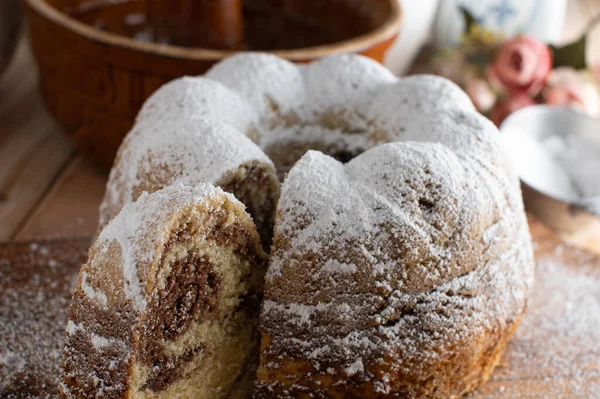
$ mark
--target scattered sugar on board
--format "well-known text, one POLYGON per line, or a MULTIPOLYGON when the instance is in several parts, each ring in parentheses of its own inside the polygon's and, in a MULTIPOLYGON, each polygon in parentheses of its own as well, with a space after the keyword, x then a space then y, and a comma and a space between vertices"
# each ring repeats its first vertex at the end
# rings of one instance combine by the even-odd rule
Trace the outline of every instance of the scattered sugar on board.
POLYGON ((60 248, 38 243, 7 245, 0 246, 0 279, 4 288, 0 292, 0 362, 0 397, 29 398, 54 398, 57 394, 56 384, 59 371, 62 346, 71 294, 74 289, 80 264, 85 261, 88 242, 83 239, 81 244, 77 245, 66 244, 60 248))
POLYGON ((526 377, 544 376, 543 383, 536 382, 537 398, 553 399, 558 398, 600 398, 600 259, 584 252, 568 248, 563 244, 559 244, 554 248, 545 246, 544 251, 537 250, 536 284, 529 299, 527 312, 513 339, 508 346, 507 351, 490 384, 482 388, 481 397, 508 398, 514 390, 515 382, 526 377), (495 391, 487 387, 502 383, 495 391))

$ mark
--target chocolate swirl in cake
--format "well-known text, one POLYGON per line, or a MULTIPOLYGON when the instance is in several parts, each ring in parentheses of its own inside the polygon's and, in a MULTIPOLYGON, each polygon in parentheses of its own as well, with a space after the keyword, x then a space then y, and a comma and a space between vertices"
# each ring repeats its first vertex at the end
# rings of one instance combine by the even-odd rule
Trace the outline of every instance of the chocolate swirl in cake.
POLYGON ((205 184, 194 188, 182 186, 167 188, 150 195, 144 193, 138 201, 129 205, 103 230, 90 252, 90 260, 81 270, 66 330, 61 391, 63 397, 88 397, 100 394, 110 398, 139 395, 156 397, 191 396, 202 398, 243 397, 251 388, 258 360, 259 338, 257 317, 266 260, 254 224, 241 203, 218 188, 205 184))

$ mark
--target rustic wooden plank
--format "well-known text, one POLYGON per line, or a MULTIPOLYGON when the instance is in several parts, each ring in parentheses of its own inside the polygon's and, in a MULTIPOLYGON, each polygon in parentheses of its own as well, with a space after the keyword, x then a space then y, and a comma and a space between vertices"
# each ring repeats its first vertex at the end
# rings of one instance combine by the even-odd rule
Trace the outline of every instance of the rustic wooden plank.
POLYGON ((80 266, 87 260, 88 239, 81 239, 72 241, 48 242, 40 241, 36 242, 0 244, 0 358, 0 398, 38 399, 58 397, 57 377, 60 372, 60 359, 64 333, 70 301, 80 266))
POLYGON ((600 295, 600 257, 564 243, 539 222, 532 220, 530 224, 534 245, 537 266, 536 281, 529 299, 527 312, 516 334, 509 343, 500 365, 495 371, 490 381, 469 397, 480 399, 503 398, 600 398, 600 295))
POLYGON ((13 63, 0 83, 0 94, 3 99, 0 103, 0 240, 10 240, 20 225, 43 195, 72 155, 73 149, 71 142, 60 130, 45 109, 37 88, 36 70, 28 47, 23 39, 20 45, 13 63))
POLYGON ((94 166, 91 161, 79 155, 60 176, 52 188, 40 203, 29 218, 15 236, 15 240, 19 241, 40 238, 72 237, 91 236, 96 232, 98 217, 98 207, 103 196, 107 177, 105 173, 94 166))
MULTIPOLYGON (((35 90, 37 90, 37 78, 36 71, 32 64, 31 54, 23 40, 17 48, 15 56, 11 65, 0 80, 0 110, 0 118, 3 128, 9 127, 9 124, 6 118, 13 118, 13 114, 22 114, 27 107, 27 103, 35 90)), ((5 140, 1 136, 0 140, 5 140)))
POLYGON ((592 221, 586 226, 574 232, 568 233, 560 233, 560 237, 565 241, 571 244, 597 254, 600 255, 600 219, 592 221))
POLYGON ((16 165, 14 179, 2 188, 2 201, 0 201, 0 240, 11 240, 15 232, 31 210, 43 195, 72 154, 72 149, 69 140, 61 135, 48 135, 23 161, 16 165))

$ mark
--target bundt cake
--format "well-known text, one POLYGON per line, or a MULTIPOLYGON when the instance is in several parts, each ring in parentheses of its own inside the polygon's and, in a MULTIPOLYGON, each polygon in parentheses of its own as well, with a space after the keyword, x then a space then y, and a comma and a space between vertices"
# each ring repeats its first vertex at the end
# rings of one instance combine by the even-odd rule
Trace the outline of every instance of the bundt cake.
POLYGON ((241 203, 230 194, 207 183, 193 187, 178 185, 140 196, 137 201, 127 205, 103 230, 90 250, 88 262, 81 269, 68 318, 63 355, 63 369, 60 385, 61 396, 67 398, 105 397, 110 398, 245 398, 252 389, 259 353, 258 317, 266 259, 255 226, 241 203))
POLYGON ((531 244, 517 178, 499 144, 497 128, 475 110, 467 95, 445 78, 418 76, 398 79, 376 62, 354 55, 336 55, 301 67, 271 55, 246 53, 233 56, 216 65, 202 78, 184 78, 164 87, 146 103, 129 138, 125 139, 109 181, 103 212, 105 221, 144 190, 151 191, 180 180, 178 176, 195 176, 185 182, 192 185, 204 179, 239 196, 257 222, 267 243, 268 209, 278 202, 261 318, 262 348, 255 393, 256 398, 373 398, 396 397, 449 398, 469 392, 488 377, 522 315, 533 274, 531 244), (250 162, 260 166, 259 178, 239 179, 246 197, 221 182, 222 173, 250 162), (183 145, 146 144, 166 139, 172 132, 183 145), (281 197, 277 196, 270 157, 282 182, 281 197), (183 169, 172 159, 187 156, 183 169), (161 161, 129 162, 146 157, 161 161))

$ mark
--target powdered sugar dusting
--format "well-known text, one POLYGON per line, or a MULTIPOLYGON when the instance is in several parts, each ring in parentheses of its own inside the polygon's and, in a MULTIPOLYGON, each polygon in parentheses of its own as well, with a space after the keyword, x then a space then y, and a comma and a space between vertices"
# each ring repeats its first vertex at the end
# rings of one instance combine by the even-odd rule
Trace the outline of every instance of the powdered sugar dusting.
POLYGON ((162 188, 161 184, 175 185, 180 184, 192 185, 204 182, 217 184, 226 172, 235 170, 247 162, 258 162, 266 168, 274 169, 272 162, 253 142, 231 126, 220 122, 204 120, 187 122, 181 121, 176 125, 155 124, 148 121, 139 122, 126 139, 121 149, 116 166, 112 171, 100 212, 102 226, 115 216, 124 205, 135 200, 141 189, 152 191, 162 188))
POLYGON ((66 329, 65 330, 66 334, 70 335, 74 335, 78 332, 83 332, 85 331, 85 327, 80 323, 76 323, 71 320, 70 319, 67 323, 66 329))
POLYGON ((370 136, 378 137, 385 142, 396 141, 440 142, 460 155, 472 157, 483 165, 492 165, 501 169, 501 174, 511 174, 509 158, 502 148, 497 128, 486 118, 476 112, 468 96, 453 83, 444 78, 426 75, 401 78, 396 84, 384 86, 365 106, 364 115, 372 124, 370 136))
POLYGON ((112 345, 122 345, 122 341, 111 339, 98 335, 94 333, 91 333, 90 336, 91 341, 94 348, 98 351, 102 351, 106 348, 112 345))
MULTIPOLYGON (((230 196, 207 182, 193 187, 185 186, 181 184, 164 189, 151 195, 145 193, 134 203, 126 205, 117 217, 110 222, 100 234, 95 245, 102 251, 106 251, 113 241, 118 243, 122 254, 123 275, 125 283, 125 293, 139 312, 146 307, 145 288, 145 281, 140 281, 139 270, 147 270, 151 263, 156 257, 156 253, 168 237, 168 228, 174 210, 195 203, 201 203, 216 195, 230 196), (147 234, 140 234, 141 230, 147 234)), ((91 269, 102 267, 100 263, 96 264, 92 259, 91 269)))
POLYGON ((481 388, 474 397, 491 398, 520 397, 527 386, 527 392, 536 392, 539 398, 596 398, 600 390, 600 307, 600 259, 590 254, 566 246, 554 238, 545 238, 536 247, 536 283, 528 302, 528 309, 519 329, 509 344, 500 368, 496 372, 489 383, 481 388), (527 385, 514 383, 524 379, 528 380, 527 385))
POLYGON ((304 74, 307 96, 305 107, 313 114, 320 114, 328 110, 349 111, 354 112, 363 103, 373 98, 380 89, 394 83, 398 80, 390 71, 374 60, 364 57, 348 54, 331 56, 310 64, 303 70, 304 74))
POLYGON ((108 304, 108 299, 105 293, 100 291, 95 290, 88 282, 88 273, 84 272, 82 274, 82 284, 81 284, 83 292, 92 300, 97 300, 105 309, 108 304))
MULTIPOLYGON (((387 356, 392 356, 391 365, 382 368, 401 375, 425 378, 458 349, 477 339, 483 352, 495 347, 524 310, 527 294, 533 278, 533 265, 529 235, 516 179, 504 172, 503 165, 490 162, 483 147, 475 145, 454 151, 453 141, 445 145, 429 143, 394 143, 378 146, 344 164, 318 152, 308 152, 292 169, 283 185, 267 282, 266 299, 262 314, 264 331, 272 340, 266 352, 272 368, 278 368, 276 359, 305 359, 315 373, 326 373, 329 366, 341 364, 345 372, 376 384, 382 392, 390 392, 393 375, 384 373, 376 376, 369 370, 387 356)), ((457 371, 453 378, 467 378, 469 370, 457 371)), ((470 362, 476 362, 475 354, 462 353, 455 356, 475 356, 470 362)))
POLYGON ((254 96, 279 97, 273 93, 298 93, 292 106, 286 107, 276 102, 271 112, 257 107, 262 116, 258 138, 259 145, 267 152, 286 152, 286 145, 295 148, 304 143, 324 151, 339 152, 354 156, 379 144, 394 141, 440 142, 458 153, 465 154, 490 167, 499 169, 497 173, 506 175, 508 162, 499 145, 497 130, 489 120, 477 114, 468 96, 453 83, 443 78, 425 75, 398 79, 375 61, 355 55, 337 55, 328 57, 300 68, 301 79, 285 60, 273 60, 271 56, 244 55, 236 56, 217 65, 206 76, 217 79, 246 97, 249 91, 254 96), (277 69, 276 78, 269 82, 271 75, 255 65, 277 69), (289 85, 276 83, 287 79, 289 85), (296 88, 301 80, 304 90, 296 88))
POLYGON ((364 371, 364 367, 362 362, 361 359, 357 359, 357 360, 345 369, 346 374, 350 376, 351 376, 364 371))
POLYGON ((159 126, 155 129, 162 134, 167 134, 159 128, 161 126, 168 130, 175 128, 181 124, 199 120, 218 121, 226 123, 244 135, 249 134, 258 120, 258 115, 247 102, 235 92, 229 89, 219 82, 209 79, 198 77, 184 77, 165 84, 147 100, 136 118, 136 123, 144 122, 159 126))
POLYGON ((224 60, 214 66, 207 72, 206 77, 222 83, 240 94, 258 112, 262 115, 269 115, 273 111, 285 113, 298 109, 305 103, 305 85, 300 69, 293 63, 269 54, 253 53, 240 53, 224 60))
POLYGON ((286 313, 290 317, 285 321, 288 323, 300 325, 305 324, 311 324, 311 318, 318 312, 339 312, 343 314, 351 311, 348 305, 344 303, 333 306, 329 303, 319 303, 316 305, 306 305, 294 303, 283 305, 273 301, 265 300, 263 303, 263 311, 266 312, 274 311, 286 313))
MULTIPOLYGON (((154 180, 191 184, 204 181, 216 184, 223 173, 250 158, 271 164, 262 151, 234 133, 242 133, 252 136, 267 153, 274 155, 281 177, 302 154, 302 148, 315 148, 349 158, 382 143, 393 141, 438 141, 458 151, 478 145, 487 155, 479 159, 486 162, 500 153, 492 143, 497 132, 490 122, 477 115, 467 95, 446 79, 430 76, 423 76, 399 79, 378 63, 365 57, 354 55, 334 55, 301 67, 271 55, 246 53, 236 55, 217 64, 202 78, 182 78, 165 85, 149 98, 138 116, 136 125, 123 144, 108 184, 106 196, 102 204, 100 226, 104 225, 127 203, 137 198, 136 188, 152 184, 154 180)), ((491 163, 503 167, 503 159, 491 163)))
MULTIPOLYGON (((71 295, 74 289, 79 268, 86 258, 86 251, 89 243, 86 239, 80 241, 55 243, 46 242, 27 244, 5 244, 0 246, 0 335, 0 398, 53 398, 57 396, 57 382, 60 371, 61 350, 71 295)), ((77 325, 69 328, 76 329, 77 325)))
MULTIPOLYGON (((358 154, 378 143, 369 136, 369 122, 361 113, 364 107, 380 88, 396 82, 397 78, 377 62, 358 55, 339 55, 328 57, 305 66, 297 67, 289 62, 270 55, 258 54, 240 54, 219 63, 205 75, 219 81, 241 94, 262 115, 258 133, 258 143, 267 153, 280 152, 285 155, 287 150, 279 146, 310 146, 328 151, 339 151, 350 154, 358 154)), ((287 172, 283 165, 277 164, 280 174, 287 172)))
POLYGON ((356 264, 340 262, 333 259, 329 259, 324 263, 322 271, 330 273, 355 273, 357 270, 356 264))

